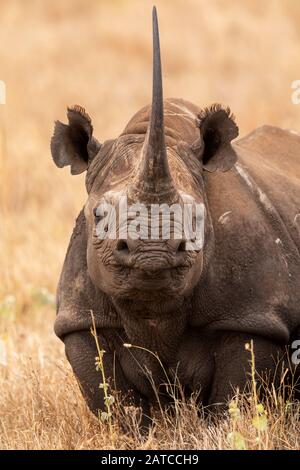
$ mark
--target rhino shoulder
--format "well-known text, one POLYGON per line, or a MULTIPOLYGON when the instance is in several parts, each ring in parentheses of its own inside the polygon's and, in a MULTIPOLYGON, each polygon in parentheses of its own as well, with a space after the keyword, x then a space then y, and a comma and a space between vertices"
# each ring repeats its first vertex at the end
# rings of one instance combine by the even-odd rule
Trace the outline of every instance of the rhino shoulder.
POLYGON ((117 318, 116 313, 108 297, 93 284, 88 273, 87 262, 87 241, 86 222, 83 208, 77 219, 70 241, 63 267, 57 291, 57 315, 54 328, 56 335, 62 338, 67 334, 74 331, 85 330, 89 330, 92 324, 91 317, 91 312, 93 312, 97 327, 120 327, 120 323, 117 318))

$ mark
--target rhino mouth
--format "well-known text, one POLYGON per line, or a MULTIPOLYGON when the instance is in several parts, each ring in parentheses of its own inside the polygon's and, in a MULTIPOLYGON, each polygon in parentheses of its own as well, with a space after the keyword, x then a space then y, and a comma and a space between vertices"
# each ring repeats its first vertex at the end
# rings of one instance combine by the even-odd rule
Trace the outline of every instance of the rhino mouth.
POLYGON ((179 288, 182 283, 183 279, 183 272, 180 272, 180 268, 174 268, 170 270, 163 270, 149 273, 149 272, 143 270, 137 269, 132 273, 132 279, 134 283, 136 289, 147 291, 155 291, 164 289, 166 293, 167 292, 176 292, 179 288))
POLYGON ((124 296, 130 298, 142 297, 144 299, 151 300, 151 293, 164 299, 181 295, 186 286, 186 278, 189 271, 193 265, 195 260, 195 253, 184 251, 177 249, 176 252, 169 249, 167 245, 152 244, 152 243, 139 246, 139 249, 131 251, 123 241, 118 246, 114 253, 114 257, 116 262, 115 267, 125 274, 119 278, 123 279, 121 289, 124 296))
POLYGON ((114 257, 118 264, 127 268, 135 269, 148 276, 149 277, 153 276, 154 277, 164 272, 164 271, 177 270, 181 268, 187 268, 191 266, 192 257, 191 254, 184 250, 184 244, 182 243, 178 244, 176 251, 168 249, 167 245, 161 246, 152 246, 152 244, 146 245, 131 252, 126 241, 121 241, 117 246, 116 250, 114 250, 114 257))
POLYGON ((166 253, 162 252, 147 254, 140 254, 131 258, 131 259, 126 262, 121 264, 136 271, 140 273, 140 275, 149 278, 154 278, 158 275, 163 276, 170 271, 172 272, 189 267, 189 263, 187 263, 182 259, 179 260, 174 258, 166 253))
POLYGON ((187 267, 167 267, 166 265, 152 264, 150 270, 148 263, 138 265, 134 268, 126 268, 119 266, 121 271, 116 277, 118 285, 118 292, 117 296, 124 299, 139 300, 150 302, 154 300, 168 301, 171 299, 179 298, 185 290, 187 274, 189 270, 187 267))

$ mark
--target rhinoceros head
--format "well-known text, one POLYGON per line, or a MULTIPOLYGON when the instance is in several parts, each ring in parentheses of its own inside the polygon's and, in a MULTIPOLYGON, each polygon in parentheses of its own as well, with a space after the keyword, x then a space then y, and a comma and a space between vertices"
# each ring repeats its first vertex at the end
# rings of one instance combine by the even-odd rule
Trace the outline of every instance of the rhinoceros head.
POLYGON ((60 167, 70 165, 72 174, 77 174, 87 170, 86 183, 89 196, 85 208, 87 231, 87 259, 89 274, 95 285, 114 298, 137 300, 148 302, 160 300, 168 309, 191 292, 200 279, 207 252, 212 241, 212 226, 204 190, 203 169, 210 171, 231 169, 237 157, 229 142, 237 135, 237 128, 228 111, 218 106, 207 109, 199 113, 194 125, 196 136, 191 146, 181 135, 177 120, 173 128, 164 126, 167 115, 165 108, 169 106, 168 118, 176 115, 171 105, 163 101, 162 77, 159 38, 156 9, 153 13, 153 82, 152 105, 140 111, 130 122, 123 133, 117 139, 106 141, 102 145, 94 138, 91 120, 83 108, 78 106, 68 109, 68 126, 57 121, 51 147, 54 162, 60 167))

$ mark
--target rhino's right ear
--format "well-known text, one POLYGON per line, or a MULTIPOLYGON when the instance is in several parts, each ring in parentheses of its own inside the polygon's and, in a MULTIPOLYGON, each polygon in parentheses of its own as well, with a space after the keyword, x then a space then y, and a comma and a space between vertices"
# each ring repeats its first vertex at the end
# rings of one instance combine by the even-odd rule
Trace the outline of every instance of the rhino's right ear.
POLYGON ((67 115, 69 124, 64 124, 56 120, 53 136, 51 140, 51 151, 54 162, 60 168, 70 165, 72 175, 79 174, 86 170, 90 162, 101 148, 101 144, 92 136, 93 128, 90 117, 82 107, 76 105, 68 110, 67 115))
POLYGON ((199 142, 204 145, 200 147, 202 152, 201 157, 204 169, 209 172, 220 171, 224 172, 230 170, 234 165, 237 159, 237 154, 230 142, 238 136, 239 131, 234 118, 229 108, 224 108, 219 104, 215 104, 207 108, 203 109, 198 116, 199 119, 198 124, 200 129, 201 135, 199 142))

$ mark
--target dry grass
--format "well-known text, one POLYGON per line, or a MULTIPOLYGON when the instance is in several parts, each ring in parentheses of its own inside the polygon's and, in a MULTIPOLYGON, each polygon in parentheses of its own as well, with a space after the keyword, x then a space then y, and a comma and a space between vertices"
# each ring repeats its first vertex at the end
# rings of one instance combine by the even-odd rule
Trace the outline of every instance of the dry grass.
POLYGON ((41 298, 35 307, 30 320, 17 325, 13 317, 5 321, 5 332, 6 358, 2 357, 2 361, 7 363, 0 366, 1 393, 0 398, 0 449, 176 449, 295 449, 300 447, 299 424, 300 408, 283 402, 280 393, 272 394, 260 415, 261 423, 253 421, 258 412, 253 392, 250 401, 246 401, 245 397, 240 397, 230 405, 230 416, 215 422, 199 415, 193 400, 185 403, 178 401, 175 415, 156 413, 155 425, 147 439, 141 435, 136 424, 138 417, 133 409, 128 409, 125 417, 118 405, 113 407, 111 426, 102 423, 88 411, 69 366, 64 359, 62 348, 52 334, 51 326, 52 308, 43 304, 47 299, 41 298), (120 427, 120 422, 124 426, 132 432, 124 432, 120 427))
MULTIPOLYGON (((87 410, 65 359, 62 346, 51 331, 55 313, 51 296, 47 292, 54 293, 74 219, 85 199, 84 177, 70 177, 67 170, 57 170, 51 162, 49 144, 54 118, 64 119, 66 105, 77 103, 84 105, 94 119, 95 133, 100 141, 117 135, 135 111, 149 101, 150 91, 151 57, 150 14, 152 1, 58 0, 0 1, 0 79, 7 83, 7 105, 0 107, 0 353, 0 448, 188 448, 226 448, 236 446, 227 439, 235 424, 227 418, 217 424, 210 424, 198 418, 194 406, 182 405, 176 421, 166 422, 167 417, 160 417, 155 430, 146 441, 114 431, 112 443, 105 428, 87 410)), ((236 116, 243 134, 264 123, 300 130, 300 107, 291 104, 291 82, 299 77, 300 5, 296 0, 275 1, 191 0, 158 1, 165 77, 165 95, 183 97, 202 105, 217 101, 230 105, 236 116)), ((299 448, 296 413, 291 413, 280 404, 272 403, 267 427, 258 444, 252 425, 253 411, 249 405, 238 422, 238 428, 248 447, 277 448, 299 448)))

